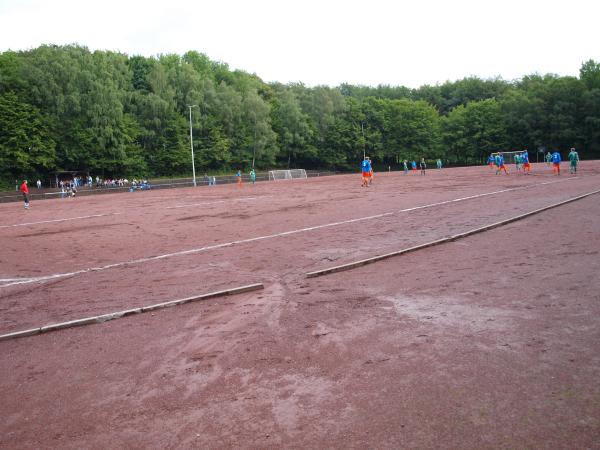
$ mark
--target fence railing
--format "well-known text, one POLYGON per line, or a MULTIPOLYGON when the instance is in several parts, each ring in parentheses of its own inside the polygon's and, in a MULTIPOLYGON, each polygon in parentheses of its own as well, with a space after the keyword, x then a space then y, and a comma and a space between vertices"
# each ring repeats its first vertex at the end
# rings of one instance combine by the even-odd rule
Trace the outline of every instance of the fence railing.
MULTIPOLYGON (((102 186, 96 187, 94 184, 90 187, 86 185, 78 187, 76 195, 78 197, 83 196, 125 192, 142 189, 139 183, 135 187, 130 184, 125 186, 102 186)), ((165 189, 187 187, 193 186, 193 178, 180 178, 178 179, 165 179, 149 180, 149 189, 165 189)), ((68 197, 69 193, 60 191, 55 188, 46 188, 38 189, 35 187, 30 187, 29 199, 33 201, 68 197)), ((22 193, 15 191, 5 191, 0 193, 0 203, 23 201, 22 193)), ((234 175, 222 175, 220 176, 214 176, 214 184, 217 185, 237 183, 237 177, 234 175)), ((307 177, 315 177, 336 175, 336 172, 328 171, 306 170, 307 177)), ((198 187, 211 186, 213 178, 212 176, 205 177, 201 176, 196 179, 196 184, 198 187)), ((268 172, 256 174, 256 182, 264 182, 269 180, 268 172)), ((250 182, 250 175, 243 173, 242 178, 245 183, 250 182)))

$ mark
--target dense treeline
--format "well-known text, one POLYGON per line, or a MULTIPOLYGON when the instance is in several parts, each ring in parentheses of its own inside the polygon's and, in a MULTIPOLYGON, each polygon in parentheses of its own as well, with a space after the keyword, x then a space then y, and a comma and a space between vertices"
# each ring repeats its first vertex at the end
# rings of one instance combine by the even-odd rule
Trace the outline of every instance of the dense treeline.
POLYGON ((43 46, 29 51, 0 53, 0 178, 4 184, 21 177, 45 177, 57 170, 86 170, 104 177, 190 175, 189 105, 198 105, 191 109, 196 166, 198 172, 226 171, 235 168, 249 169, 255 160, 256 168, 292 167, 340 169, 356 169, 364 151, 378 164, 395 166, 401 159, 441 158, 451 163, 477 162, 491 151, 541 148, 565 150, 574 145, 582 158, 600 157, 600 64, 590 60, 582 65, 579 77, 529 75, 515 82, 472 78, 414 89, 387 86, 371 87, 347 85, 309 88, 301 84, 266 84, 258 76, 231 69, 226 65, 193 50, 181 56, 170 54, 149 58, 104 51, 92 52, 81 46, 43 46))

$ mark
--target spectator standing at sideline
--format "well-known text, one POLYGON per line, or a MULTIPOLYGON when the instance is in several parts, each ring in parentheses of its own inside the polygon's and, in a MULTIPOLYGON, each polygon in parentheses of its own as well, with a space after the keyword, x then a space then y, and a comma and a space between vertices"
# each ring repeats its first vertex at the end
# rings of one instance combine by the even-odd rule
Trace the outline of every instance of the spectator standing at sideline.
POLYGON ((38 179, 36 183, 38 191, 40 188, 41 190, 42 184, 42 183, 40 179, 38 179))

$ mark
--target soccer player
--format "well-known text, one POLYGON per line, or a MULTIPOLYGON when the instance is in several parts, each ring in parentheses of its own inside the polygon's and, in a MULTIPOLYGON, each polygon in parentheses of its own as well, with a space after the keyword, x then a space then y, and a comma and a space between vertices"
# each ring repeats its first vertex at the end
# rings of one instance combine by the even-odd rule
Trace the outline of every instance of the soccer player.
POLYGON ((442 160, 438 158, 436 162, 437 168, 437 169, 441 169, 442 167, 442 160))
POLYGON ((413 172, 416 172, 417 168, 416 160, 415 162, 414 159, 411 163, 411 168, 413 172))
POLYGON ((496 170, 496 175, 497 175, 502 171, 504 171, 507 176, 508 174, 507 170, 504 164, 504 158, 502 153, 498 153, 495 158, 496 170))
POLYGON ((403 163, 403 170, 405 175, 408 174, 408 164, 407 160, 404 160, 403 163))
POLYGON ((519 154, 515 154, 515 162, 517 173, 517 175, 520 171, 522 166, 522 162, 521 157, 519 154))
POLYGON ((525 175, 530 174, 531 170, 531 166, 529 160, 528 154, 528 150, 525 149, 521 155, 521 160, 523 164, 523 170, 525 175))
POLYGON ((426 167, 426 163, 424 159, 425 158, 422 158, 420 164, 421 175, 425 175, 426 167))
POLYGON ((545 157, 547 167, 548 166, 550 166, 552 161, 552 154, 548 151, 545 157))
POLYGON ((250 173, 250 177, 253 185, 255 184, 256 180, 256 174, 254 170, 255 169, 251 169, 250 173))
POLYGON ((29 191, 27 183, 28 183, 27 180, 24 180, 20 187, 20 190, 22 193, 24 201, 24 207, 25 209, 29 209, 29 191))
POLYGON ((553 166, 553 173, 557 175, 560 175, 560 169, 561 157, 560 152, 556 151, 552 153, 552 159, 551 159, 553 166))
POLYGON ((238 169, 238 170, 236 174, 237 181, 237 185, 240 189, 242 186, 242 175, 241 170, 238 169))
POLYGON ((487 161, 491 171, 493 169, 495 165, 495 157, 491 154, 490 154, 487 161))
POLYGON ((576 152, 575 148, 571 148, 569 153, 568 158, 570 162, 570 173, 572 174, 576 174, 577 172, 577 166, 579 159, 578 153, 576 152))
POLYGON ((361 187, 368 187, 370 178, 372 173, 372 169, 370 159, 367 157, 365 157, 361 164, 362 182, 361 187))

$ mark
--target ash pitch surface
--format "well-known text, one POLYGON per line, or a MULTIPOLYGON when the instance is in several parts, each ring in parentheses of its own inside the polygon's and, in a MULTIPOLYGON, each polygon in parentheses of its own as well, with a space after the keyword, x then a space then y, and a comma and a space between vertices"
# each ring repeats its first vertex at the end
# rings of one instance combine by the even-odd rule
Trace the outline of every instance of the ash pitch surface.
POLYGON ((93 198, 36 202, 30 211, 13 212, 15 204, 2 204, 2 225, 115 212, 119 215, 84 220, 2 228, 0 278, 34 277, 176 252, 191 248, 394 211, 505 188, 523 188, 492 196, 216 250, 42 282, 0 288, 1 331, 6 332, 59 320, 67 320, 257 281, 265 281, 265 291, 218 299, 92 326, 0 343, 1 448, 83 447, 212 448, 326 447, 331 448, 594 448, 600 440, 600 335, 599 260, 600 202, 593 196, 477 236, 318 279, 304 279, 304 272, 414 245, 506 218, 593 190, 600 184, 600 163, 583 161, 579 178, 552 177, 543 165, 535 166, 533 177, 494 176, 484 168, 430 170, 427 175, 378 174, 372 187, 360 189, 358 175, 252 186, 109 195, 93 198), (213 205, 173 209, 168 207, 213 201, 213 205))

